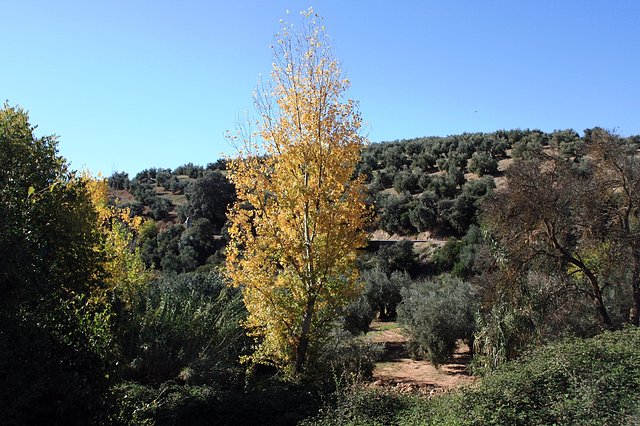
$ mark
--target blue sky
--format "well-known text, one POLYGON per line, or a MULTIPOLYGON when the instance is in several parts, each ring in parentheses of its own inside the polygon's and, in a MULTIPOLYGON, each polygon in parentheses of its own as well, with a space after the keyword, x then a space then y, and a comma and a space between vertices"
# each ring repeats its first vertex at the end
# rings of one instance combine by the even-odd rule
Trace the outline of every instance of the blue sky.
POLYGON ((117 170, 134 173, 148 167, 171 167, 190 162, 203 165, 234 151, 223 136, 252 105, 251 95, 260 74, 267 75, 271 64, 270 45, 289 9, 291 20, 311 5, 321 16, 352 86, 347 96, 359 101, 368 137, 374 142, 423 136, 517 128, 561 129, 572 128, 578 131, 595 126, 616 129, 622 135, 640 134, 640 2, 634 0, 492 1, 276 1, 224 2, 197 0, 167 1, 153 0, 69 1, 3 0, 2 8, 3 49, 0 55, 0 96, 28 110, 39 134, 58 134, 60 151, 75 169, 85 168, 108 175, 117 170))

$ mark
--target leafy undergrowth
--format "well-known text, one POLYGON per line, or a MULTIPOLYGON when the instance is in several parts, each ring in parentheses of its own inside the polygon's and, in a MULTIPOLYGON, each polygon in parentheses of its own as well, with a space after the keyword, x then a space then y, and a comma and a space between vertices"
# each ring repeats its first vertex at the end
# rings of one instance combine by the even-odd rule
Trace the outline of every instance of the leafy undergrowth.
POLYGON ((621 331, 604 333, 592 339, 570 339, 541 348, 519 361, 508 363, 497 371, 484 377, 477 385, 432 398, 427 398, 380 389, 356 388, 340 391, 331 405, 325 407, 316 417, 305 420, 305 425, 539 425, 543 424, 572 425, 630 425, 640 423, 640 396, 637 392, 640 382, 640 329, 630 328, 621 331))
POLYGON ((213 385, 180 385, 168 383, 156 388, 133 383, 123 383, 114 390, 114 397, 119 401, 110 423, 128 425, 286 425, 294 425, 318 410, 318 396, 299 385, 272 382, 267 385, 251 389, 225 388, 213 385))

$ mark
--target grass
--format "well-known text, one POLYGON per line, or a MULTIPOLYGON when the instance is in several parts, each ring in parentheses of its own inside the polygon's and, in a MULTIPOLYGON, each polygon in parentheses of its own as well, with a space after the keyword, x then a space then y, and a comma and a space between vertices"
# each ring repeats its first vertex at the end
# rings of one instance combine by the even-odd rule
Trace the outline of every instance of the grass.
POLYGON ((374 322, 371 326, 371 332, 378 332, 392 330, 396 330, 401 329, 401 326, 396 322, 374 322))

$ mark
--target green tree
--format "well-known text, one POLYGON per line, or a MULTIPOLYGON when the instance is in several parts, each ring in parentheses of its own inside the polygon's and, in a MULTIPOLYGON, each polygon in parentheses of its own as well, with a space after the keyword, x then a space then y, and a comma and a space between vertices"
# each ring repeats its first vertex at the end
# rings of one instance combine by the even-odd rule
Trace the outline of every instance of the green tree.
POLYGON ((397 314, 396 309, 401 300, 401 289, 407 286, 410 281, 410 275, 406 272, 401 272, 397 270, 389 274, 379 267, 363 272, 363 279, 365 283, 364 293, 370 306, 378 313, 378 318, 384 321, 391 320, 395 320, 397 314))
POLYGON ((495 157, 491 153, 485 152, 475 152, 472 156, 468 163, 468 170, 476 174, 481 177, 485 175, 492 175, 498 172, 498 163, 495 157))
POLYGON ((434 280, 415 282, 408 286, 401 289, 402 301, 398 308, 398 319, 406 327, 410 334, 409 348, 415 357, 425 357, 437 365, 444 362, 451 357, 457 345, 458 339, 466 339, 470 345, 474 329, 474 317, 477 306, 473 289, 469 283, 453 277, 444 275, 434 280))
POLYGON ((233 186, 222 173, 217 171, 208 171, 201 177, 189 185, 186 191, 186 195, 188 202, 186 210, 184 214, 193 220, 201 218, 208 219, 214 227, 216 232, 220 233, 226 221, 226 213, 228 208, 235 200, 235 191, 233 186))
POLYGON ((58 155, 56 138, 52 136, 37 137, 24 109, 5 105, 0 111, 0 324, 0 399, 4 408, 0 411, 0 422, 35 423, 80 423, 90 421, 102 403, 110 344, 108 308, 88 303, 93 289, 100 285, 102 256, 96 248, 100 242, 96 214, 83 180, 68 171, 65 159, 58 155))

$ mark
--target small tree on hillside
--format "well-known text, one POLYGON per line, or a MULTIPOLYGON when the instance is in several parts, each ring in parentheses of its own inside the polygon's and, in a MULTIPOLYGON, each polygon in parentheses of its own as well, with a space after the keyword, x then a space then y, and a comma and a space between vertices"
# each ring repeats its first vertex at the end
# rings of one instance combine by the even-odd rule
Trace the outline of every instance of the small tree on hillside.
POLYGON ((188 202, 184 214, 193 220, 201 218, 207 218, 215 229, 215 233, 220 233, 226 221, 226 212, 228 207, 235 199, 234 187, 220 171, 215 170, 213 171, 208 171, 201 177, 189 185, 186 191, 186 195, 188 202))
POLYGON ((353 176, 365 141, 358 133, 361 120, 353 101, 341 101, 348 84, 332 55, 323 28, 318 25, 315 13, 308 10, 303 31, 292 32, 292 27, 286 24, 274 47, 274 61, 270 84, 255 95, 255 105, 260 116, 258 132, 244 140, 237 159, 229 163, 229 177, 236 187, 238 200, 230 210, 230 242, 227 253, 227 274, 233 285, 241 287, 249 315, 245 325, 260 342, 250 361, 271 364, 297 375, 312 361, 337 312, 357 297, 359 291, 355 264, 356 250, 364 245, 366 238, 364 227, 368 211, 364 202, 365 192, 363 178, 353 176))

